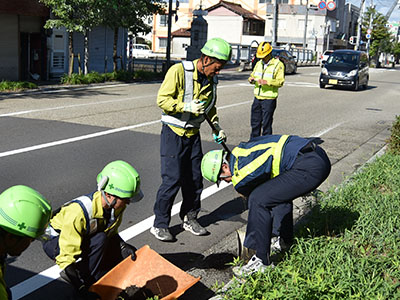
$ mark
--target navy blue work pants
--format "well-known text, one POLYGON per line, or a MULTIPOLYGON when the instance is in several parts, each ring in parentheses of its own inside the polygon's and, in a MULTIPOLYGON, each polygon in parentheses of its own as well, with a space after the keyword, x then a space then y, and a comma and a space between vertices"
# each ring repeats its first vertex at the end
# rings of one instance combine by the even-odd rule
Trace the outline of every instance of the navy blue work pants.
MULTIPOLYGON (((97 281, 105 274, 120 262, 123 260, 120 248, 120 236, 117 234, 109 238, 107 236, 105 232, 99 232, 87 238, 84 238, 81 247, 82 252, 80 256, 81 260, 75 264, 85 282, 85 284, 90 285, 97 281)), ((57 236, 43 244, 43 248, 45 252, 53 261, 60 253, 59 242, 59 236, 57 236)))
POLYGON ((250 138, 259 137, 262 131, 262 136, 267 135, 271 135, 272 131, 273 115, 277 105, 277 99, 268 99, 260 100, 255 97, 251 109, 251 134, 250 138))
POLYGON ((168 228, 171 218, 171 211, 177 192, 181 189, 183 201, 180 210, 180 218, 183 219, 185 215, 189 214, 196 217, 200 209, 200 198, 203 187, 203 179, 201 173, 201 162, 203 155, 201 144, 200 133, 189 138, 185 136, 180 136, 174 133, 168 125, 163 125, 161 133, 161 143, 160 147, 161 159, 161 171, 162 183, 159 188, 154 208, 155 218, 154 227, 163 228, 168 228))
POLYGON ((317 146, 315 150, 307 153, 299 153, 291 169, 282 173, 276 177, 263 183, 255 188, 249 196, 249 209, 248 222, 244 244, 245 247, 256 250, 256 254, 266 265, 270 264, 270 250, 272 233, 282 236, 283 240, 290 243, 293 238, 293 208, 292 201, 296 198, 304 195, 316 189, 328 176, 330 172, 331 166, 329 159, 323 149, 317 146))

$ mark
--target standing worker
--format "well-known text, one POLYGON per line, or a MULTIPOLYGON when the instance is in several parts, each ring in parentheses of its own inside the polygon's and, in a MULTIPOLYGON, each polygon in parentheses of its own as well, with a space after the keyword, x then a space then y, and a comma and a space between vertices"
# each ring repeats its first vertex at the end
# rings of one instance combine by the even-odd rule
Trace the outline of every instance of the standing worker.
POLYGON ((21 185, 17 185, 9 188, 0 195, 0 300, 12 299, 11 292, 6 286, 4 278, 5 262, 7 255, 14 256, 19 256, 26 250, 33 240, 42 235, 49 221, 51 214, 51 206, 43 196, 33 189, 29 187, 21 185))
POLYGON ((272 131, 273 115, 277 105, 278 89, 283 85, 285 80, 284 73, 284 64, 277 58, 272 58, 272 46, 267 42, 261 42, 257 49, 256 56, 259 60, 254 67, 253 71, 248 79, 250 83, 255 85, 254 90, 254 100, 251 109, 251 138, 260 136, 262 131, 262 135, 271 135, 272 131))
POLYGON ((234 273, 238 276, 248 275, 258 271, 262 271, 271 264, 270 257, 271 239, 273 233, 278 236, 282 245, 291 245, 293 238, 293 200, 314 190, 328 177, 331 167, 330 161, 323 149, 310 140, 296 136, 280 135, 269 135, 252 139, 248 142, 241 142, 238 147, 234 148, 231 155, 221 150, 210 151, 204 157, 201 165, 203 177, 212 182, 223 180, 227 182, 232 182, 236 191, 248 198, 249 208, 248 221, 244 246, 257 252, 245 266, 234 269, 234 273))
POLYGON ((162 183, 158 191, 156 201, 154 206, 155 220, 150 232, 158 239, 162 241, 174 241, 173 237, 168 229, 171 218, 171 211, 175 197, 181 188, 183 200, 180 210, 180 217, 183 221, 183 229, 189 231, 195 235, 204 235, 209 232, 197 222, 197 216, 200 209, 200 198, 203 187, 200 165, 203 156, 199 131, 201 123, 205 120, 204 114, 207 114, 216 129, 213 133, 214 140, 219 143, 226 140, 225 132, 219 127, 217 112, 215 105, 216 101, 217 76, 226 63, 230 60, 232 50, 230 44, 220 38, 213 38, 206 42, 201 50, 202 54, 200 58, 193 61, 186 61, 172 66, 168 71, 158 93, 157 104, 163 111, 161 120, 162 124, 160 152, 161 156, 161 171, 162 183))
POLYGON ((90 286, 126 257, 131 256, 134 260, 136 248, 126 243, 118 234, 118 228, 121 223, 124 210, 130 202, 139 201, 143 196, 140 187, 140 177, 136 170, 125 161, 118 160, 108 163, 97 177, 97 189, 94 193, 77 198, 64 204, 53 216, 50 221, 50 225, 46 231, 48 240, 43 244, 43 249, 50 258, 56 261, 57 265, 62 269, 60 275, 75 288, 79 296, 85 299, 99 299, 98 295, 88 290, 90 286))

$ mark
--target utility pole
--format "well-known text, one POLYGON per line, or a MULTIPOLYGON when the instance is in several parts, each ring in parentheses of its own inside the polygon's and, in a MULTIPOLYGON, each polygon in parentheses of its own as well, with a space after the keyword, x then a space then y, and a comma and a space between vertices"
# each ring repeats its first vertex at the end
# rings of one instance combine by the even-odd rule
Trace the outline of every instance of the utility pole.
POLYGON ((278 19, 279 11, 278 13, 279 7, 278 0, 272 0, 274 1, 273 8, 273 24, 272 41, 272 46, 277 46, 277 41, 278 23, 278 19))
POLYGON ((171 36, 172 18, 173 11, 172 8, 172 0, 169 0, 168 20, 168 33, 167 40, 166 57, 166 61, 167 59, 166 65, 166 69, 167 71, 170 65, 170 61, 171 43, 171 36))
POLYGON ((360 47, 361 37, 362 22, 364 11, 364 6, 365 0, 361 0, 360 12, 358 20, 357 40, 356 43, 354 51, 355 50, 359 50, 360 47))
POLYGON ((307 43, 307 25, 308 21, 309 7, 308 9, 309 0, 307 0, 306 3, 305 20, 304 38, 303 41, 303 49, 306 49, 307 43))
MULTIPOLYGON (((373 15, 373 10, 375 7, 373 4, 373 0, 370 1, 371 12, 370 17, 368 30, 369 29, 373 30, 372 29, 372 24, 374 13, 373 15)), ((370 43, 370 39, 368 39, 367 42, 367 54, 369 58, 370 43)))

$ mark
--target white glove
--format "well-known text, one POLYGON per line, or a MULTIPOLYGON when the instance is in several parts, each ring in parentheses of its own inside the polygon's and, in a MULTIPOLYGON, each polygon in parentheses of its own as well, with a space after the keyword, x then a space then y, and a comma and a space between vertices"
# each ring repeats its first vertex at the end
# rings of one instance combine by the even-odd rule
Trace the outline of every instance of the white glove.
POLYGON ((196 99, 195 99, 188 103, 184 103, 184 106, 183 111, 188 112, 195 114, 203 114, 204 112, 206 102, 204 101, 200 101, 196 99))
POLYGON ((226 133, 225 135, 224 129, 223 131, 219 125, 219 123, 215 122, 213 124, 216 130, 213 134, 214 141, 219 144, 223 143, 221 142, 226 142, 227 138, 226 133))

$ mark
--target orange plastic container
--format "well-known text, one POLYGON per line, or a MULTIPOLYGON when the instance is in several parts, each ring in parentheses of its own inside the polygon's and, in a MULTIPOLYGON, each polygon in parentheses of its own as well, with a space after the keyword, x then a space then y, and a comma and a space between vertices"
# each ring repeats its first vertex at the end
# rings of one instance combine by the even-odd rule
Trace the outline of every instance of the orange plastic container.
POLYGON ((133 262, 130 257, 126 258, 91 286, 90 290, 100 295, 102 299, 112 300, 116 299, 119 293, 126 288, 132 285, 139 287, 145 287, 150 290, 154 295, 158 295, 163 300, 167 300, 176 299, 192 286, 200 280, 200 277, 196 278, 183 271, 165 259, 147 245, 136 251, 137 258, 133 262))

